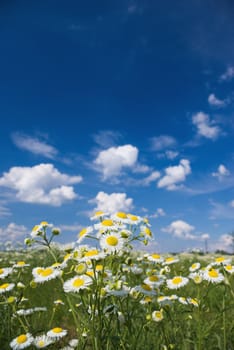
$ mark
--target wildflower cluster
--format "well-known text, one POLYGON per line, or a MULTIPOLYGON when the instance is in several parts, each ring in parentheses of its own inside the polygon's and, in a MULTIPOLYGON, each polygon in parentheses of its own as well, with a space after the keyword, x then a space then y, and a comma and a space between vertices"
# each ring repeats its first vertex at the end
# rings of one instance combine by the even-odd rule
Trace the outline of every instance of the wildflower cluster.
POLYGON ((168 347, 174 342, 165 329, 166 325, 180 316, 200 321, 200 311, 205 309, 205 298, 215 285, 219 285, 229 289, 232 295, 232 280, 234 269, 231 259, 219 257, 204 266, 197 260, 186 266, 177 256, 162 256, 158 252, 148 253, 134 249, 134 242, 146 245, 153 239, 150 225, 147 219, 131 214, 120 212, 110 216, 103 212, 97 212, 91 219, 94 223, 79 232, 77 242, 67 251, 56 252, 52 244, 52 239, 61 232, 45 221, 34 227, 29 238, 24 241, 30 246, 36 243, 47 248, 52 260, 42 260, 39 266, 33 266, 22 260, 0 268, 0 305, 11 310, 10 323, 17 331, 17 336, 9 342, 10 349, 17 350, 29 347, 67 350, 78 349, 142 349, 152 349, 155 345, 155 333, 160 346, 168 347), (51 293, 53 297, 45 306, 30 305, 29 297, 38 291, 51 293), (151 337, 146 348, 144 341, 140 344, 140 338, 144 339, 148 336, 151 337), (40 315, 36 324, 28 320, 40 315), (30 276, 26 285, 25 276, 30 276))

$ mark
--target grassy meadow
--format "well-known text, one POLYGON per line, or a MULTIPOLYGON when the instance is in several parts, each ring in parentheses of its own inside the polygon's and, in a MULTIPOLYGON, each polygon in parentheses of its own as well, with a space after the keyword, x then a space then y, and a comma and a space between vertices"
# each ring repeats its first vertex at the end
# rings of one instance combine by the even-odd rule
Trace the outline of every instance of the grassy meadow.
POLYGON ((169 349, 188 350, 234 350, 234 264, 232 256, 208 255, 201 256, 197 254, 161 255, 157 253, 144 253, 145 245, 149 244, 153 236, 148 221, 138 216, 121 212, 109 217, 99 211, 92 219, 92 224, 80 231, 74 247, 63 250, 53 243, 60 230, 44 222, 34 227, 29 237, 25 241, 27 249, 19 251, 0 252, 0 350, 17 349, 82 350, 165 350, 169 349), (133 242, 142 242, 142 251, 134 251, 133 242))

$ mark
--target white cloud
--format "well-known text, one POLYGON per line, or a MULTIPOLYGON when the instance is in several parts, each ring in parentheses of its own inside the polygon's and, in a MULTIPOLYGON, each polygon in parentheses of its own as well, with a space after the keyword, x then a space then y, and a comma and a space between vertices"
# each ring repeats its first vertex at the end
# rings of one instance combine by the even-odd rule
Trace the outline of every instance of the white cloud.
POLYGON ((97 167, 97 170, 101 172, 104 180, 112 177, 116 177, 121 174, 122 168, 130 168, 134 167, 137 161, 138 155, 138 149, 132 145, 128 144, 123 146, 113 147, 107 149, 100 152, 94 162, 97 167))
POLYGON ((230 206, 234 208, 234 201, 233 199, 230 203, 230 206))
POLYGON ((157 186, 160 188, 166 187, 166 189, 170 190, 174 190, 178 188, 179 187, 175 184, 185 181, 187 175, 191 174, 191 169, 189 160, 183 159, 182 159, 179 164, 180 165, 175 166, 171 166, 165 169, 165 171, 166 175, 160 179, 157 186))
POLYGON ((179 153, 175 151, 167 150, 165 153, 166 158, 167 158, 171 160, 175 159, 179 154, 179 153))
POLYGON ((67 186, 73 184, 79 183, 83 180, 81 176, 71 176, 61 173, 51 164, 40 164, 32 167, 13 167, 0 178, 0 186, 6 187, 16 191, 16 199, 22 202, 43 204, 47 204, 53 206, 59 206, 68 201, 75 199, 77 196, 74 190, 73 186, 67 186))
POLYGON ((175 220, 177 221, 173 221, 170 225, 165 228, 162 229, 163 232, 166 232, 171 234, 176 237, 184 239, 194 239, 197 237, 193 234, 195 227, 182 220, 175 220))
POLYGON ((218 107, 223 107, 227 105, 228 101, 228 100, 225 99, 225 100, 218 99, 215 95, 216 94, 210 94, 208 97, 208 102, 211 106, 218 107))
POLYGON ((139 185, 140 184, 144 186, 148 186, 149 185, 160 177, 160 172, 156 171, 153 171, 150 175, 139 181, 139 185))
POLYGON ((15 145, 19 148, 23 150, 25 150, 37 155, 41 155, 52 160, 58 153, 57 149, 43 141, 24 134, 17 133, 13 133, 15 134, 12 134, 12 139, 15 145))
POLYGON ((222 81, 229 81, 233 79, 234 77, 234 67, 230 66, 229 66, 225 72, 221 75, 219 80, 222 81))
POLYGON ((161 208, 157 208, 154 214, 149 216, 151 218, 156 218, 161 217, 166 215, 165 211, 161 208))
POLYGON ((64 225, 60 225, 59 227, 63 233, 65 231, 74 232, 78 233, 83 227, 82 225, 78 224, 69 225, 63 224, 64 225))
POLYGON ((217 172, 214 172, 213 171, 212 176, 217 177, 218 177, 219 180, 221 180, 225 177, 230 175, 230 171, 222 164, 220 164, 217 170, 217 172))
POLYGON ((27 228, 23 225, 18 225, 12 222, 13 223, 8 224, 8 226, 4 228, 0 228, 0 240, 13 240, 24 237, 28 232, 27 228))
POLYGON ((114 213, 120 211, 128 211, 132 209, 133 205, 133 199, 131 198, 127 198, 127 194, 125 193, 114 193, 108 194, 102 191, 98 192, 97 196, 93 199, 88 202, 93 203, 97 204, 94 210, 97 211, 101 210, 105 212, 112 213, 114 213))
POLYGON ((175 146, 176 144, 177 143, 175 138, 171 136, 167 135, 160 135, 159 137, 155 137, 151 138, 151 146, 152 150, 157 151, 163 150, 163 149, 175 146))
POLYGON ((198 112, 197 114, 193 115, 192 119, 192 123, 197 127, 197 131, 198 135, 209 139, 215 140, 221 133, 221 129, 211 121, 210 120, 209 115, 202 112, 198 112))
POLYGON ((233 252, 233 237, 229 234, 224 234, 220 236, 216 242, 211 242, 210 247, 211 251, 222 250, 228 252, 233 252))
POLYGON ((99 131, 95 134, 93 136, 94 141, 100 146, 103 148, 105 148, 113 146, 122 136, 118 131, 108 130, 103 130, 99 131))

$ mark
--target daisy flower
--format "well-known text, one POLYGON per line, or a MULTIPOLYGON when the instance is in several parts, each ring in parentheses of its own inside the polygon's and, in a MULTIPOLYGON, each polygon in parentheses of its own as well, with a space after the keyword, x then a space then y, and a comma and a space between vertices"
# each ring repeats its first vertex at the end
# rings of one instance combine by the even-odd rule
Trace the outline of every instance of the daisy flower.
POLYGON ((8 275, 12 273, 13 269, 11 267, 7 267, 5 268, 0 268, 0 279, 2 279, 8 276, 8 275))
POLYGON ((2 294, 9 291, 13 289, 15 285, 14 283, 5 283, 1 285, 0 286, 0 294, 2 294))
POLYGON ((219 265, 226 265, 231 263, 231 258, 228 258, 226 257, 221 256, 216 258, 214 263, 212 264, 219 265))
POLYGON ((118 228, 118 227, 114 222, 113 220, 109 219, 104 219, 104 220, 94 226, 96 230, 101 230, 99 231, 104 232, 110 230, 117 230, 118 228))
POLYGON ((218 270, 214 269, 208 269, 203 272, 203 276, 204 280, 206 280, 213 283, 219 283, 223 281, 224 279, 224 277, 218 270))
POLYGON ((187 299, 184 297, 179 297, 178 300, 181 304, 188 305, 187 299))
POLYGON ((141 301, 140 299, 140 303, 143 304, 143 305, 152 303, 153 300, 152 297, 148 296, 145 296, 141 301))
POLYGON ((86 289, 88 286, 92 284, 92 278, 86 275, 82 275, 80 276, 76 276, 68 280, 64 283, 63 288, 65 292, 78 292, 82 289, 86 289))
POLYGON ((40 349, 44 348, 48 346, 54 342, 51 338, 46 335, 43 334, 43 335, 36 336, 34 339, 33 344, 36 348, 40 349))
POLYGON ((193 272, 195 273, 190 273, 188 277, 194 281, 194 283, 199 284, 203 281, 203 274, 199 272, 193 272))
POLYGON ((229 264, 230 265, 225 265, 224 268, 227 272, 232 274, 233 272, 234 274, 234 266, 233 266, 229 264))
POLYGON ((17 263, 12 266, 15 268, 22 268, 27 266, 31 266, 30 265, 25 263, 25 261, 18 261, 17 263))
POLYGON ((168 296, 160 296, 157 298, 157 302, 161 305, 170 305, 172 303, 173 299, 172 299, 168 296))
POLYGON ((51 266, 51 267, 44 268, 40 267, 37 267, 32 270, 32 273, 34 277, 34 281, 37 283, 42 283, 49 280, 54 279, 60 275, 61 275, 61 271, 57 268, 55 268, 51 266))
POLYGON ((42 235, 43 231, 43 230, 41 225, 35 225, 32 230, 30 234, 32 238, 34 238, 38 236, 42 235))
POLYGON ((123 247, 125 242, 124 240, 119 233, 113 232, 110 233, 106 235, 103 235, 100 239, 100 244, 101 248, 110 253, 120 251, 123 247))
POLYGON ((130 288, 122 283, 119 284, 119 286, 117 282, 115 285, 110 286, 106 286, 105 289, 106 293, 110 295, 118 296, 120 297, 128 295, 130 291, 130 288))
POLYGON ((111 219, 119 223, 123 224, 127 224, 129 223, 129 219, 126 213, 122 212, 118 212, 114 214, 111 217, 111 219))
POLYGON ((153 239, 152 231, 148 228, 150 227, 144 226, 142 225, 140 228, 140 232, 148 239, 153 239))
POLYGON ((67 332, 68 331, 64 329, 59 327, 56 327, 52 329, 47 332, 47 336, 55 340, 59 339, 65 336, 66 336, 67 332))
POLYGON ((172 279, 169 279, 166 281, 167 285, 168 288, 171 289, 177 289, 182 287, 186 285, 189 281, 189 279, 185 277, 180 276, 176 276, 172 279))
POLYGON ((132 225, 138 225, 139 223, 143 221, 143 219, 139 216, 133 215, 129 213, 128 215, 127 213, 127 216, 129 220, 129 224, 132 225))
POLYGON ((102 211, 99 211, 95 212, 95 214, 89 219, 93 220, 96 220, 108 215, 109 215, 109 214, 102 211))
POLYGON ((189 271, 192 272, 194 272, 200 268, 201 264, 199 262, 195 262, 197 263, 193 263, 189 268, 189 271))
POLYGON ((105 258, 106 254, 104 252, 100 252, 98 249, 94 248, 90 248, 87 252, 84 253, 84 255, 80 261, 86 262, 90 260, 99 260, 105 258))
POLYGON ((140 285, 135 287, 135 290, 145 295, 147 295, 151 296, 156 295, 156 292, 151 285, 144 283, 143 283, 140 285))
POLYGON ((79 232, 78 237, 77 243, 79 244, 80 243, 84 240, 84 238, 92 232, 93 232, 93 227, 91 226, 87 226, 89 227, 84 228, 79 232))
POLYGON ((160 310, 156 310, 152 312, 152 320, 156 322, 160 322, 163 318, 163 311, 162 309, 160 310))
POLYGON ((25 333, 27 334, 22 334, 17 337, 11 341, 10 346, 13 350, 20 350, 28 347, 32 344, 33 340, 33 338, 31 334, 29 333, 25 333))
POLYGON ((179 259, 176 257, 170 257, 166 258, 163 264, 164 265, 168 265, 179 262, 179 259))
POLYGON ((144 280, 144 283, 148 284, 153 287, 158 287, 164 283, 164 278, 161 276, 156 275, 152 275, 148 277, 144 280))
POLYGON ((194 306, 198 307, 199 305, 199 303, 197 299, 195 298, 189 298, 191 297, 187 298, 188 303, 194 306))

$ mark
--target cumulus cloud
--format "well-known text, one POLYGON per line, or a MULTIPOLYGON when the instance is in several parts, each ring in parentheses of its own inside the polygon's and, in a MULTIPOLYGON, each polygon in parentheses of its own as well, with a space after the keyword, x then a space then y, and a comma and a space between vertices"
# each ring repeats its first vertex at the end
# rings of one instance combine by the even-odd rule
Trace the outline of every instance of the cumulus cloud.
POLYGON ((214 172, 213 171, 212 176, 217 177, 218 177, 219 180, 221 180, 225 177, 230 175, 230 171, 222 164, 220 164, 217 170, 217 172, 214 172))
POLYGON ((229 66, 225 72, 221 75, 219 80, 222 82, 227 81, 229 81, 233 79, 234 77, 234 67, 230 66, 229 66))
POLYGON ((219 99, 214 95, 216 94, 210 94, 208 97, 208 102, 210 105, 218 108, 226 106, 228 104, 228 100, 224 99, 224 100, 219 99))
POLYGON ((68 185, 80 183, 82 180, 82 176, 71 176, 61 173, 51 164, 40 164, 32 167, 13 167, 0 178, 0 186, 9 188, 16 192, 16 199, 22 202, 30 203, 45 204, 53 206, 59 206, 68 201, 75 199, 77 196, 74 190, 73 186, 68 186, 68 185))
POLYGON ((153 151, 160 151, 166 148, 169 148, 175 146, 177 143, 175 138, 171 136, 167 135, 159 135, 161 136, 151 138, 151 147, 153 151))
POLYGON ((108 194, 102 191, 98 192, 98 193, 95 198, 89 201, 91 203, 95 203, 96 205, 95 209, 93 210, 97 211, 101 210, 105 212, 112 213, 114 213, 120 211, 128 211, 132 209, 133 207, 133 199, 131 198, 127 198, 127 194, 125 193, 114 193, 108 194))
POLYGON ((154 214, 149 216, 151 218, 156 218, 161 217, 166 215, 165 211, 161 208, 157 208, 154 214))
POLYGON ((185 181, 187 175, 191 174, 191 169, 189 160, 185 159, 182 159, 179 164, 180 165, 175 166, 171 166, 165 169, 165 171, 166 175, 161 178, 158 182, 158 187, 161 188, 165 187, 166 189, 170 190, 174 190, 178 188, 177 184, 182 182, 185 181))
POLYGON ((28 232, 27 228, 23 225, 17 225, 16 223, 12 222, 13 223, 9 223, 7 227, 3 228, 0 228, 0 240, 5 241, 3 240, 8 240, 13 241, 19 238, 21 238, 25 236, 28 232))
POLYGON ((182 220, 175 220, 177 221, 173 221, 170 225, 165 228, 162 229, 163 232, 166 232, 171 234, 176 237, 184 239, 194 239, 196 236, 193 234, 195 227, 182 220))
POLYGON ((219 137, 221 133, 221 129, 216 125, 214 125, 214 122, 210 121, 210 119, 209 115, 202 112, 198 112, 197 114, 193 115, 192 119, 192 123, 197 127, 197 134, 200 136, 210 139, 214 140, 218 138, 218 135, 219 137))
POLYGON ((151 174, 141 180, 139 180, 139 185, 147 186, 149 185, 153 182, 157 180, 160 176, 160 172, 158 171, 153 171, 151 174))
POLYGON ((221 250, 228 252, 233 252, 233 238, 231 234, 224 234, 220 236, 216 242, 211 242, 210 247, 210 248, 212 251, 221 250))
POLYGON ((103 148, 114 146, 115 144, 122 136, 118 131, 108 130, 103 130, 99 131, 95 134, 93 136, 94 141, 100 146, 103 148))
POLYGON ((30 152, 36 155, 40 155, 50 159, 53 159, 58 153, 57 149, 43 141, 24 134, 18 133, 13 133, 12 135, 12 139, 15 145, 19 148, 30 152))
POLYGON ((230 205, 233 209, 234 207, 234 201, 233 199, 230 203, 230 205))
POLYGON ((115 147, 111 147, 106 150, 101 151, 98 155, 93 164, 97 167, 97 170, 101 172, 104 180, 114 177, 116 177, 121 174, 122 170, 125 168, 133 168, 137 162, 138 154, 138 149, 128 143, 127 145, 115 147))

